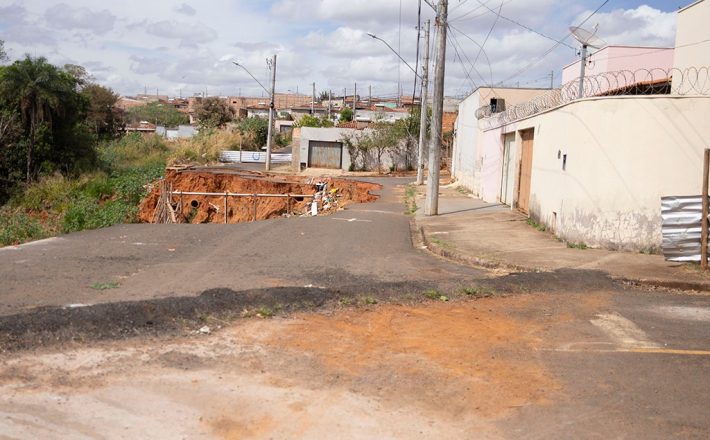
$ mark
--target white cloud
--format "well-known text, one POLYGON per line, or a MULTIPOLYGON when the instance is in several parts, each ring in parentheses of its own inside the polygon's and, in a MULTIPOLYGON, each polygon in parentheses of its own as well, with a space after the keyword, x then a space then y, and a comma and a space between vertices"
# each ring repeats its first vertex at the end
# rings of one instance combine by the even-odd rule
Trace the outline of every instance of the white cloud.
POLYGON ((47 9, 44 15, 46 21, 49 26, 58 29, 80 29, 87 30, 99 35, 103 35, 112 30, 116 18, 109 10, 95 11, 83 7, 75 8, 65 3, 60 3, 48 9, 47 9))
POLYGON ((192 16, 196 14, 196 10, 192 7, 186 3, 182 3, 180 6, 175 8, 176 12, 190 16, 192 16))
POLYGON ((152 35, 172 39, 177 39, 181 41, 181 45, 186 46, 192 46, 203 43, 208 43, 215 40, 219 34, 213 29, 200 23, 189 23, 170 20, 164 20, 146 25, 146 32, 152 35))

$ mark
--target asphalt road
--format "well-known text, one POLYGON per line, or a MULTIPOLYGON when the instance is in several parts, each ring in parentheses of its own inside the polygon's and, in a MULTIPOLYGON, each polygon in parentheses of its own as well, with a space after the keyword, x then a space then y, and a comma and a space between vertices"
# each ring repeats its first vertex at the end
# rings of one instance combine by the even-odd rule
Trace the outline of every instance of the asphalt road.
POLYGON ((302 287, 307 286, 344 289, 363 296, 384 283, 417 286, 424 289, 431 285, 450 285, 485 276, 482 271, 449 263, 412 246, 409 218, 403 214, 404 207, 395 187, 412 179, 380 179, 385 185, 377 202, 350 206, 345 210, 330 216, 282 219, 240 224, 172 225, 131 224, 71 234, 14 247, 0 248, 0 315, 8 315, 44 306, 62 306, 197 295, 209 289, 222 288, 237 291, 278 287, 302 287), (113 284, 119 287, 101 290, 95 287, 113 284))

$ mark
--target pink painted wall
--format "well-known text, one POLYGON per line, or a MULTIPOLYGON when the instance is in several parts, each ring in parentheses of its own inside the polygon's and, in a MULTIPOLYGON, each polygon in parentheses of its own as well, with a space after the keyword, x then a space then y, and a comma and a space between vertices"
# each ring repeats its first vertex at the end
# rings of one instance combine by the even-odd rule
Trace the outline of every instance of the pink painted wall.
MULTIPOLYGON (((590 56, 586 71, 587 76, 610 72, 629 71, 633 72, 644 69, 660 69, 666 71, 673 67, 674 55, 674 48, 616 46, 608 46, 600 50, 590 56)), ((580 71, 580 60, 563 67, 562 84, 578 79, 580 71)), ((659 79, 661 75, 660 71, 653 73, 654 79, 659 79)), ((643 78, 639 81, 646 81, 650 78, 643 78)))

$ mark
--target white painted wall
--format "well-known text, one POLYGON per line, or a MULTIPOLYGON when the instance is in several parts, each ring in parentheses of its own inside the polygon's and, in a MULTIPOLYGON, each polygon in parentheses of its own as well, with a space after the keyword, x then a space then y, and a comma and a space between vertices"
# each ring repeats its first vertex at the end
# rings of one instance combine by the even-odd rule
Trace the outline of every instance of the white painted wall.
POLYGON ((452 174, 461 185, 472 191, 473 195, 490 202, 495 202, 499 199, 503 152, 501 136, 502 132, 498 131, 498 139, 491 142, 483 143, 479 140, 483 137, 483 130, 474 113, 479 107, 490 104, 490 98, 500 98, 505 99, 506 108, 528 101, 549 91, 549 89, 493 88, 479 88, 459 104, 459 113, 456 123, 456 132, 452 155, 452 174))
POLYGON ((518 122, 501 129, 487 131, 483 142, 495 143, 502 133, 534 128, 535 132, 531 189, 530 215, 568 241, 581 241, 594 246, 634 250, 661 246, 660 198, 664 195, 699 195, 702 172, 702 156, 710 138, 710 125, 706 122, 710 110, 710 97, 680 97, 666 96, 587 98, 518 122), (562 170, 562 159, 558 159, 558 152, 568 155, 566 170, 562 170))
MULTIPOLYGON (((699 68, 703 66, 710 66, 710 2, 702 0, 678 11, 677 19, 676 43, 674 67, 683 71, 691 67, 699 68)), ((681 77, 676 75, 673 79, 673 89, 683 93, 692 93, 692 87, 682 87, 679 83, 681 77)), ((705 84, 706 76, 704 73, 701 77, 705 84)))
MULTIPOLYGON (((300 162, 308 164, 309 145, 309 141, 314 140, 328 142, 340 142, 344 134, 354 135, 359 131, 355 129, 338 128, 336 127, 328 128, 302 127, 300 137, 300 162)), ((350 156, 345 146, 343 146, 342 169, 347 170, 350 164, 350 156)))

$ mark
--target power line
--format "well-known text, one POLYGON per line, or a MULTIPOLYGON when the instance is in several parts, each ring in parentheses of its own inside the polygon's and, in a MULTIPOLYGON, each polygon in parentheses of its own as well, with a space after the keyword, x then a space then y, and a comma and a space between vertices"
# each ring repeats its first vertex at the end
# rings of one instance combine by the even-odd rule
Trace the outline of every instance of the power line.
POLYGON ((501 15, 500 11, 496 12, 480 0, 477 0, 479 4, 487 9, 491 12, 497 14, 497 19, 500 18, 517 25, 527 30, 545 38, 555 42, 560 43, 572 49, 576 49, 576 48, 564 42, 551 37, 544 34, 511 18, 501 15))
MULTIPOLYGON (((493 79, 492 65, 486 51, 481 44, 476 41, 471 37, 462 31, 455 27, 449 24, 449 28, 457 32, 468 39, 480 48, 479 53, 483 53, 486 58, 486 60, 491 79, 490 78, 490 83, 492 83, 493 79)), ((484 84, 486 83, 482 76, 478 70, 475 71, 484 84)), ((469 73, 475 69, 474 65, 475 64, 471 63, 471 69, 469 69, 469 73)), ((459 45, 461 46, 463 52, 463 47, 459 41, 459 45)))
MULTIPOLYGON (((566 36, 557 42, 549 49, 546 52, 529 63, 521 69, 509 77, 496 84, 501 84, 506 82, 514 78, 528 70, 530 68, 541 62, 544 58, 552 52, 564 42, 572 34, 568 32, 566 36)), ((598 7, 586 18, 576 27, 581 27, 609 2, 611 0, 606 0, 598 7)))

